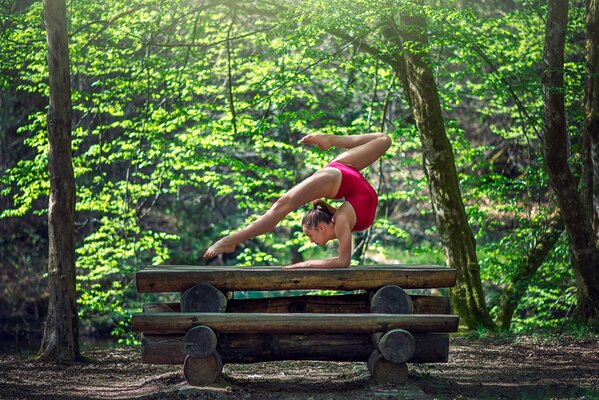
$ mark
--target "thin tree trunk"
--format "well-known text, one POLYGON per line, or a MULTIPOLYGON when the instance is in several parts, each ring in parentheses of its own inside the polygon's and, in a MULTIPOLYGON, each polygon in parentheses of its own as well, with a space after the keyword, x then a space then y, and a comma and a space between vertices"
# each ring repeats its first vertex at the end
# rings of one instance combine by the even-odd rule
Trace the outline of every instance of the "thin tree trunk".
POLYGON ((593 195, 586 208, 591 211, 594 232, 595 246, 595 265, 583 266, 581 273, 584 277, 589 293, 579 298, 579 302, 576 311, 576 316, 580 319, 586 321, 599 318, 599 0, 587 0, 586 8, 587 16, 586 20, 587 54, 584 106, 585 119, 584 132, 585 137, 590 138, 593 170, 592 175, 592 185, 593 195))
POLYGON ((584 130, 584 136, 590 141, 590 145, 592 157, 592 166, 591 179, 587 184, 591 189, 593 194, 590 198, 586 199, 589 210, 593 216, 593 224, 596 235, 594 239, 599 240, 599 1, 595 0, 587 0, 586 8, 587 14, 586 22, 587 38, 586 47, 587 55, 585 89, 584 106, 585 121, 584 130))
POLYGON ((541 234, 535 245, 527 252, 510 284, 506 287, 499 299, 499 310, 496 322, 499 327, 509 331, 515 309, 526 292, 537 271, 544 261, 547 255, 555 245, 564 230, 564 225, 560 215, 556 215, 551 218, 547 227, 541 234))
POLYGON ((46 360, 65 361, 73 361, 81 358, 78 341, 78 323, 76 305, 74 236, 75 186, 71 150, 71 98, 66 9, 64 0, 43 0, 43 8, 47 37, 50 95, 47 123, 49 146, 48 159, 50 178, 50 192, 48 213, 49 235, 49 259, 48 264, 49 306, 45 324, 41 348, 41 358, 46 360))
POLYGON ((598 269, 599 255, 593 229, 592 216, 583 202, 583 197, 578 190, 576 180, 568 163, 568 154, 569 146, 564 107, 564 80, 563 76, 564 52, 568 13, 568 0, 549 0, 548 5, 547 25, 543 56, 543 87, 545 143, 545 162, 552 187, 555 192, 568 234, 574 274, 577 282, 578 303, 576 313, 581 320, 588 320, 596 317, 599 310, 599 278, 598 269))
POLYGON ((410 42, 404 49, 411 48, 405 52, 406 68, 410 97, 414 115, 421 138, 424 162, 424 169, 427 176, 438 229, 445 251, 447 265, 456 269, 458 276, 456 286, 451 290, 452 306, 468 327, 473 328, 479 326, 494 327, 486 306, 476 253, 476 242, 468 222, 460 191, 452 148, 446 133, 436 84, 428 57, 426 30, 426 24, 424 18, 417 16, 401 16, 402 32, 405 36, 405 40, 410 42))

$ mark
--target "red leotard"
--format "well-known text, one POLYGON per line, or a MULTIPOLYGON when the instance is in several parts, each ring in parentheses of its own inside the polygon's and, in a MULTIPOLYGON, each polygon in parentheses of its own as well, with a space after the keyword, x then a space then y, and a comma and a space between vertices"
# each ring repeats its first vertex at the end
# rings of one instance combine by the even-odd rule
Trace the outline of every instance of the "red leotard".
POLYGON ((343 198, 352 205, 356 215, 356 224, 351 231, 361 231, 366 229, 372 225, 375 215, 378 202, 378 197, 375 190, 361 174, 358 170, 348 165, 333 161, 326 165, 326 167, 332 167, 338 169, 342 175, 341 183, 337 194, 333 199, 339 199, 343 198))

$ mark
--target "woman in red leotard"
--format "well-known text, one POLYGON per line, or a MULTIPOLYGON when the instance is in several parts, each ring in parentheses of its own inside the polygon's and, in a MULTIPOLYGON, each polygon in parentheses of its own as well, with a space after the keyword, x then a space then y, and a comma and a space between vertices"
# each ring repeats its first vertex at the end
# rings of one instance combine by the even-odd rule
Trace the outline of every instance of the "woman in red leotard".
POLYGON ((333 146, 348 149, 322 169, 294 187, 277 200, 267 212, 244 228, 217 241, 204 254, 204 258, 212 258, 220 254, 233 252, 237 245, 241 242, 273 230, 280 221, 292 211, 307 203, 312 202, 313 207, 304 217, 302 221, 303 232, 316 244, 322 246, 336 238, 339 242, 338 256, 330 259, 305 261, 282 268, 344 268, 349 267, 352 249, 352 232, 365 230, 373 223, 378 200, 376 192, 359 171, 369 166, 386 152, 391 144, 390 138, 381 132, 360 135, 342 136, 319 134, 308 135, 299 140, 305 144, 313 144, 325 151, 333 146), (343 204, 337 209, 324 202, 322 198, 338 199, 344 198, 343 204))

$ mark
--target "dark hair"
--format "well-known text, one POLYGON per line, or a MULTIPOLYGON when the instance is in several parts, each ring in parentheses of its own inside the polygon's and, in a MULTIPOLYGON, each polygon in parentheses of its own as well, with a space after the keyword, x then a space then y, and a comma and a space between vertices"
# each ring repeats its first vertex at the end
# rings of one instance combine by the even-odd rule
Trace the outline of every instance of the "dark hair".
POLYGON ((302 226, 306 226, 310 228, 316 228, 319 223, 323 222, 327 224, 331 223, 333 216, 336 211, 336 209, 324 201, 319 199, 312 202, 313 208, 308 211, 305 215, 302 221, 302 226))

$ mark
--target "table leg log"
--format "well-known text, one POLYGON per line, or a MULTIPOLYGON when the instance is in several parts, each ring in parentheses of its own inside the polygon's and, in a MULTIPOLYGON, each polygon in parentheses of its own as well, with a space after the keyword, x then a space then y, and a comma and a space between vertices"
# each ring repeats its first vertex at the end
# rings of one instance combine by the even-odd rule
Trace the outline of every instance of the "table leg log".
POLYGON ((185 336, 185 340, 184 345, 185 353, 197 358, 202 358, 207 357, 213 353, 216 349, 217 343, 217 336, 211 328, 204 326, 198 326, 189 330, 185 336))
POLYGON ((399 364, 386 360, 381 353, 375 350, 371 354, 367 362, 367 366, 375 383, 380 384, 404 384, 408 378, 408 369, 406 364, 404 363, 399 364))
POLYGON ((413 314, 413 305, 410 296, 400 287, 396 285, 387 285, 375 292, 370 299, 370 313, 393 314, 413 314))
POLYGON ((387 360, 396 363, 405 363, 413 357, 416 346, 414 336, 408 331, 401 329, 395 329, 385 333, 381 332, 373 333, 372 338, 373 343, 376 348, 383 356, 387 360))
POLYGON ((195 357, 188 355, 185 359, 183 369, 184 377, 189 384, 195 386, 201 386, 214 383, 217 378, 223 371, 223 362, 220 356, 216 351, 209 356, 203 358, 195 357))
POLYGON ((227 297, 220 291, 210 284, 202 283, 194 286, 186 290, 181 296, 181 306, 180 308, 182 312, 225 312, 227 304, 227 297))

